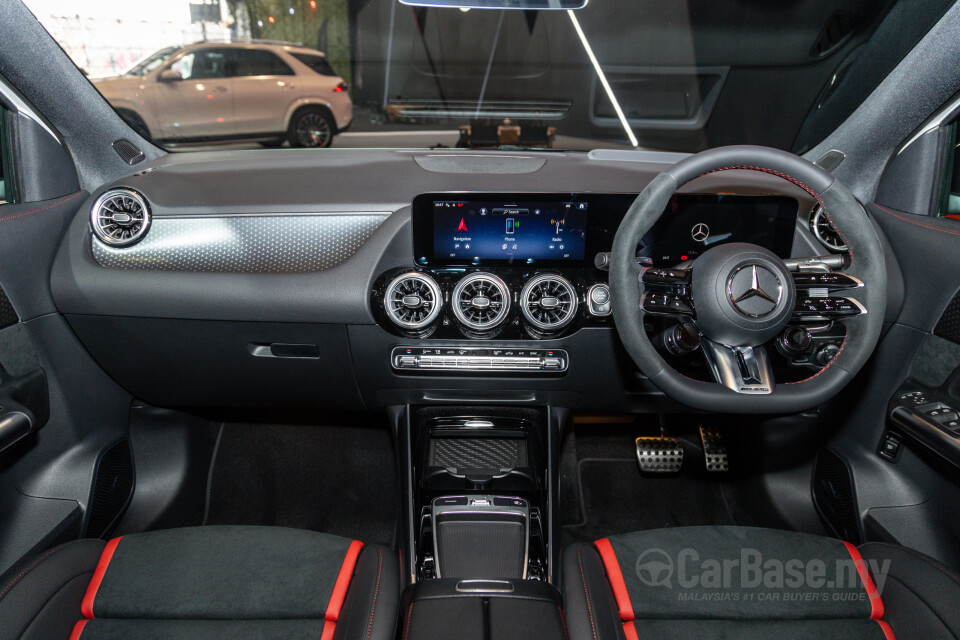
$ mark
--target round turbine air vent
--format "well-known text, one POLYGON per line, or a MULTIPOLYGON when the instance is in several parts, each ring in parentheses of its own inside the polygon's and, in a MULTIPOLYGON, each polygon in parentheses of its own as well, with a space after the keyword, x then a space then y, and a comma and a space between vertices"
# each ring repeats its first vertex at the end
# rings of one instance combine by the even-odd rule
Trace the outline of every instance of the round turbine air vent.
POLYGON ((102 194, 96 201, 91 211, 91 223, 93 231, 97 238, 106 244, 117 247, 124 247, 132 245, 141 240, 149 229, 151 218, 149 207, 144 196, 130 189, 111 189, 102 194))
POLYGON ((442 294, 438 285, 430 276, 417 272, 408 272, 400 275, 392 280, 387 287, 384 299, 384 307, 387 314, 393 322, 404 329, 415 330, 424 328, 437 318, 442 308, 442 294))
POLYGON ((824 212, 822 207, 817 206, 810 218, 810 224, 812 232, 822 244, 833 251, 842 252, 847 248, 843 240, 824 212))
POLYGON ((520 304, 523 315, 528 322, 536 328, 545 331, 560 330, 574 319, 578 305, 577 293, 572 284, 563 277, 550 274, 541 274, 527 281, 521 293, 520 304))
POLYGON ((493 329, 506 320, 510 306, 510 295, 506 284, 498 277, 489 273, 473 273, 463 278, 456 286, 452 295, 452 304, 455 317, 465 326, 476 331, 485 331, 493 329))

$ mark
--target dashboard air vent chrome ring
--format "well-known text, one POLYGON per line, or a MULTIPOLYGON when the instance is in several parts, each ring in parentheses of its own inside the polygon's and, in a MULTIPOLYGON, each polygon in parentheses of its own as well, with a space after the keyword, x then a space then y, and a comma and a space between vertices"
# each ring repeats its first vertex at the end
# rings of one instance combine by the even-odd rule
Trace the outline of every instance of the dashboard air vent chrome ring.
POLYGON ((551 331, 561 329, 571 322, 575 317, 578 306, 578 297, 575 287, 565 278, 552 274, 540 274, 528 280, 521 291, 520 302, 521 310, 525 319, 536 328, 545 331, 551 331))
POLYGON ((824 213, 823 208, 818 205, 814 210, 810 218, 810 223, 811 231, 823 245, 833 251, 840 252, 846 251, 847 248, 838 232, 824 213))
POLYGON ((139 242, 145 235, 150 227, 151 219, 150 209, 145 198, 135 190, 124 188, 106 190, 95 202, 91 211, 91 227, 96 237, 105 244, 115 247, 127 247, 139 242))
POLYGON ((406 272, 394 278, 387 287, 384 299, 384 308, 391 321, 405 329, 415 330, 425 328, 437 318, 442 308, 442 292, 434 279, 425 274, 417 272, 406 272))
POLYGON ((466 275, 455 287, 452 296, 452 305, 454 314, 457 320, 468 328, 477 331, 488 331, 498 326, 507 319, 510 307, 510 291, 502 279, 485 271, 466 275))

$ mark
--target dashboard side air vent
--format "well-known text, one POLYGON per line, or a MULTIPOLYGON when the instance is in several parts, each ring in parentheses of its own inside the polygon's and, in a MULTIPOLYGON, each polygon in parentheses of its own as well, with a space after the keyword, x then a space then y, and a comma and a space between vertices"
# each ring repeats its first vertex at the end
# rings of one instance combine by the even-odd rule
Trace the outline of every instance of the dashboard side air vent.
POLYGON ((91 224, 93 232, 100 241, 115 247, 124 247, 132 245, 140 241, 148 231, 151 220, 150 210, 145 198, 137 192, 130 189, 122 188, 108 190, 97 199, 91 211, 91 224))
POLYGON ((438 285, 430 276, 417 272, 408 272, 395 277, 387 287, 384 299, 384 307, 389 319, 402 328, 412 330, 423 329, 437 319, 442 307, 442 294, 438 285))
POLYGON ((847 248, 838 232, 824 213, 822 207, 817 206, 810 218, 810 226, 813 233, 822 244, 832 251, 839 252, 844 252, 847 248))
POLYGON ((507 285, 498 277, 492 274, 480 272, 467 275, 455 286, 452 296, 453 311, 456 319, 466 327, 475 331, 487 331, 499 326, 508 316, 510 305, 510 294, 507 285))
POLYGON ((578 306, 578 298, 574 286, 563 277, 551 274, 540 274, 527 281, 522 290, 520 300, 521 310, 524 317, 533 327, 545 331, 560 330, 574 319, 578 306))

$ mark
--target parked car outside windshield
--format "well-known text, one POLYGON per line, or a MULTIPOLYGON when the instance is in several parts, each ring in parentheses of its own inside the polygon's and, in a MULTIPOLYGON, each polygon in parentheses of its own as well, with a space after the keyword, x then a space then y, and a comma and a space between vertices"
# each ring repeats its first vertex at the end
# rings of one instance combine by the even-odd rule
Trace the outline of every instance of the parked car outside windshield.
POLYGON ((159 50, 119 76, 91 79, 95 86, 126 121, 142 136, 163 143, 180 144, 246 141, 278 146, 285 142, 296 147, 329 147, 336 134, 347 129, 352 121, 352 106, 346 83, 332 70, 321 52, 297 45, 275 44, 200 43, 180 48, 159 50))

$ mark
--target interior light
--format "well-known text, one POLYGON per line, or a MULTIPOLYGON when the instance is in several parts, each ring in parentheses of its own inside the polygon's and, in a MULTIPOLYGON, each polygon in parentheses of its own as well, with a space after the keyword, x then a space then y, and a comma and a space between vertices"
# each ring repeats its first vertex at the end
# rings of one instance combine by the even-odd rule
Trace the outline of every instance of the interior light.
POLYGON ((633 147, 638 147, 639 143, 628 123, 619 103, 614 94, 585 35, 573 10, 567 10, 568 14, 590 60, 611 103, 633 147))

